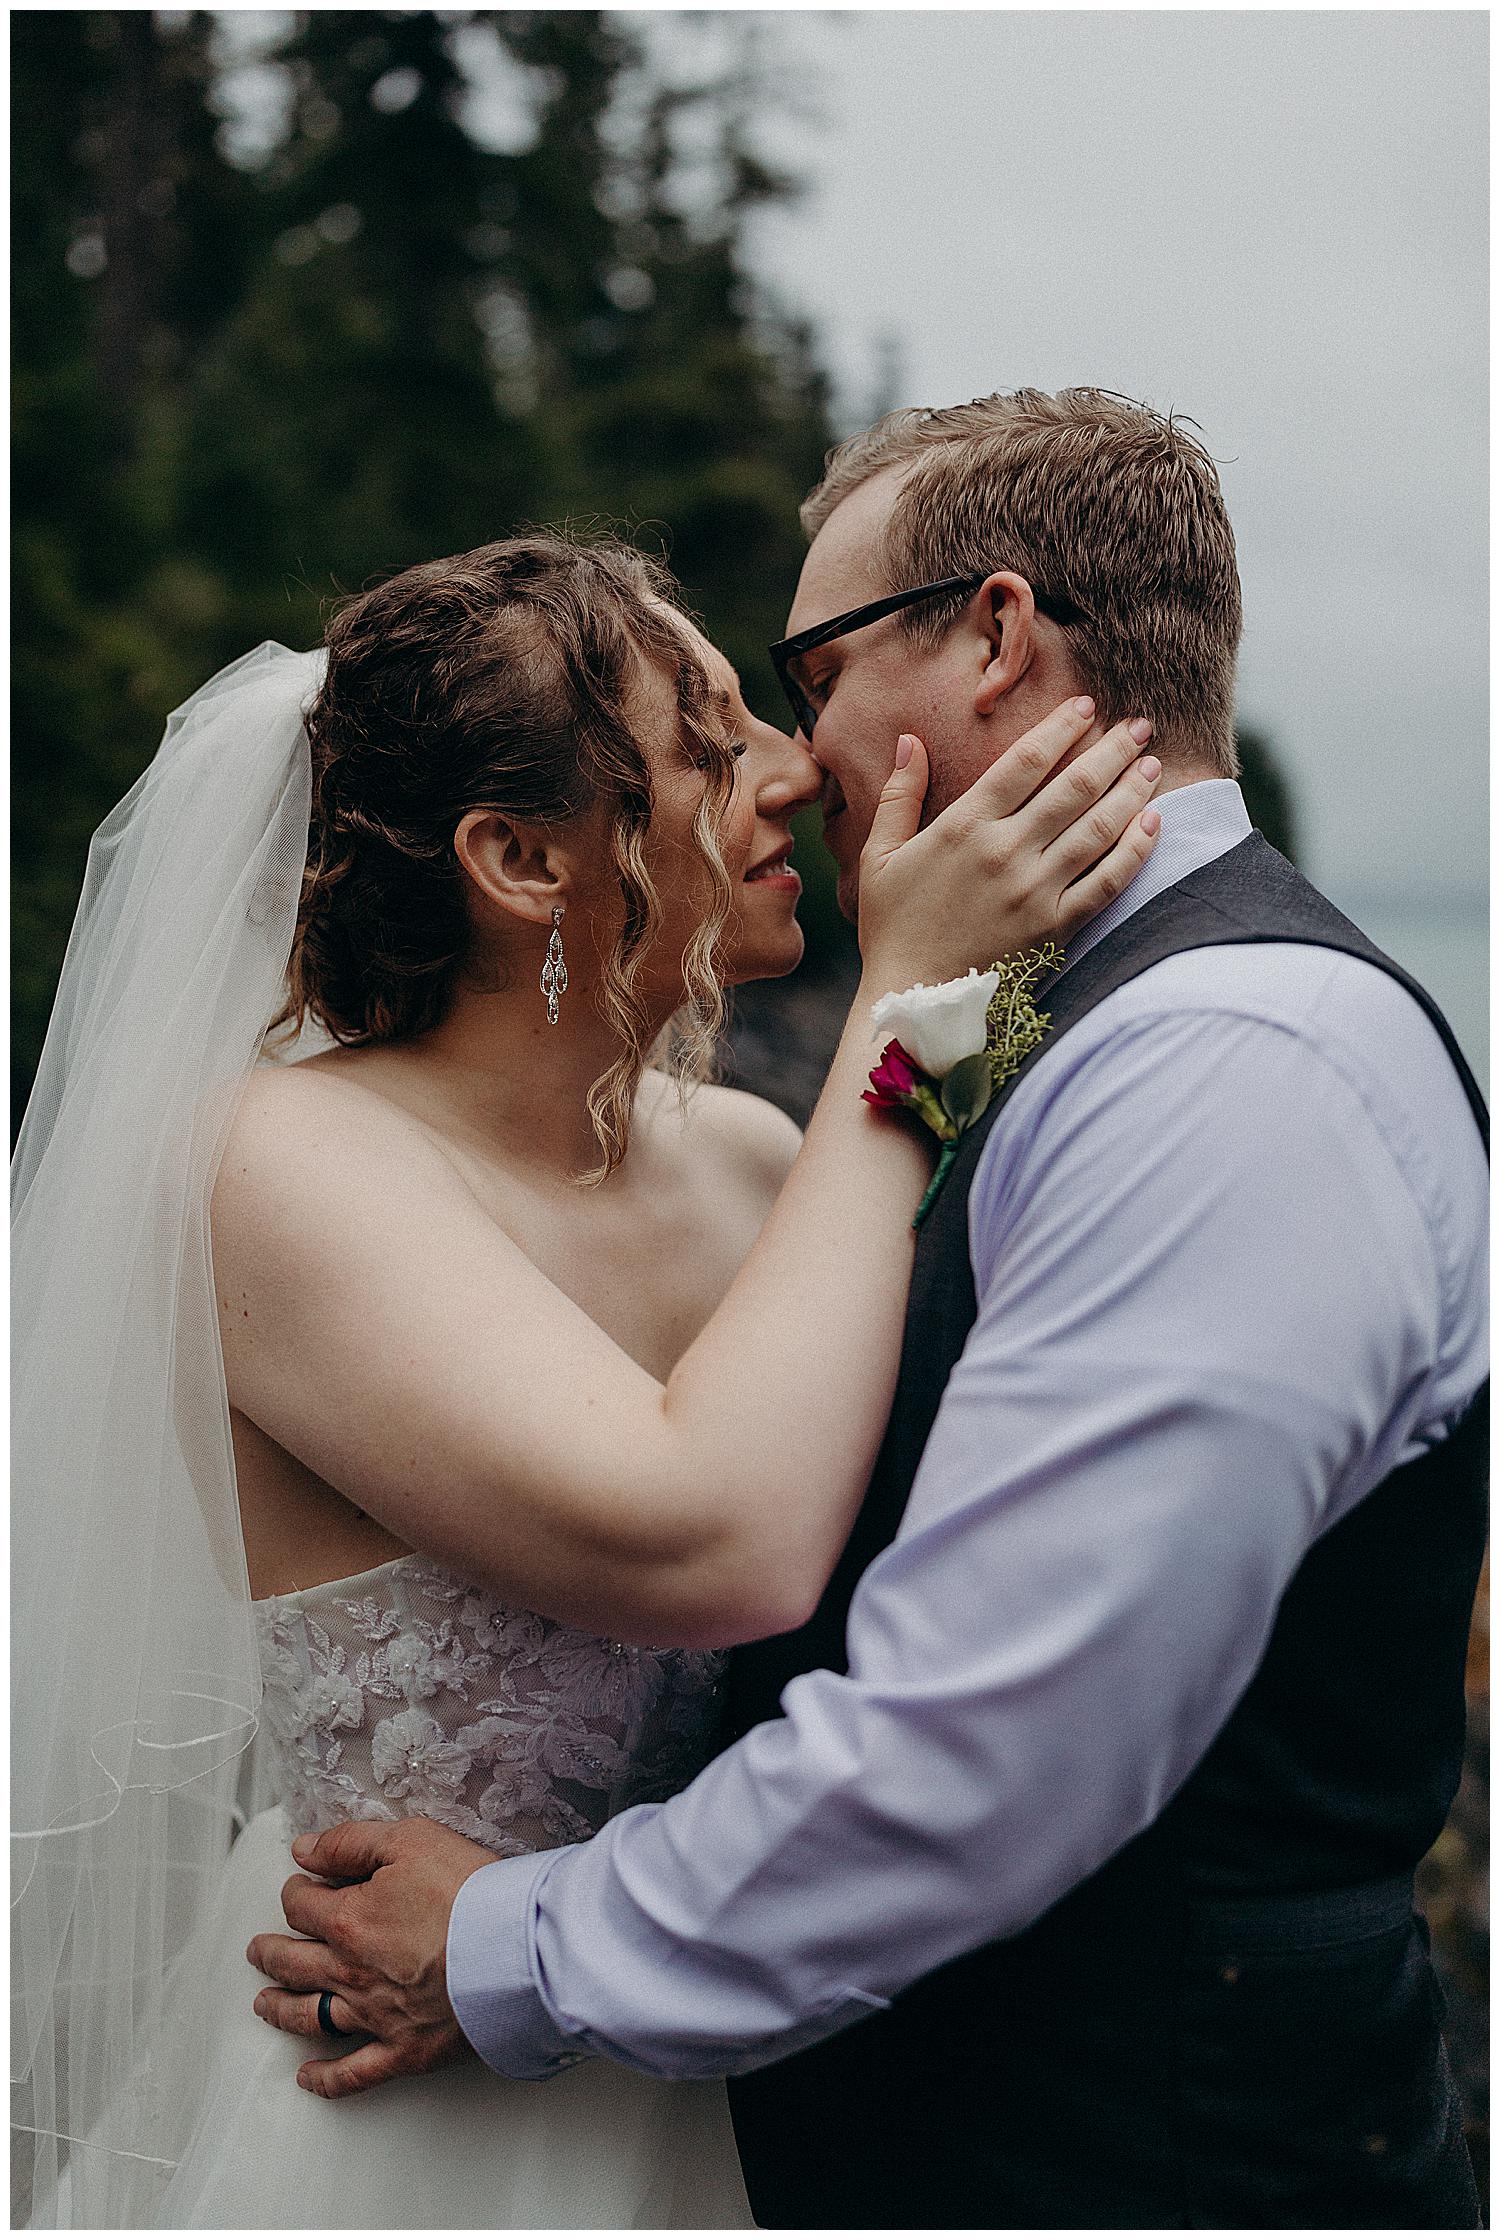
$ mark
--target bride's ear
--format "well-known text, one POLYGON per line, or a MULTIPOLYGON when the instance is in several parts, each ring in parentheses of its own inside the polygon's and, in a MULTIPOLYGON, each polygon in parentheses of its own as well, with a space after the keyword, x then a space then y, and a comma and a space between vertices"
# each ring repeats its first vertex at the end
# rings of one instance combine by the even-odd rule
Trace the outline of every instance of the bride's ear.
POLYGON ((550 827, 511 818, 494 810, 467 811, 455 831, 455 853, 478 898, 490 907, 529 924, 549 925, 553 908, 570 900, 575 877, 570 852, 550 827))
POLYGON ((1002 699, 1020 682, 1035 658, 1035 603, 1030 583, 1012 571, 998 571, 988 577, 975 595, 982 633, 989 650, 975 694, 975 714, 993 716, 1002 699))

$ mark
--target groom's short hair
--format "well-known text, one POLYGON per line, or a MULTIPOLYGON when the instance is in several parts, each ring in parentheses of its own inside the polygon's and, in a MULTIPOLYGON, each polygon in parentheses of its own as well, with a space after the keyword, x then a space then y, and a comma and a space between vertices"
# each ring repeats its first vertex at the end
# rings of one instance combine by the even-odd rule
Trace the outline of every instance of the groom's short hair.
MULTIPOLYGON (((1109 721, 1140 712, 1152 719, 1161 751, 1238 776, 1234 731, 1235 664, 1241 629, 1241 599, 1234 540, 1214 462, 1184 420, 1101 389, 1075 388, 1052 395, 1032 388, 997 394, 950 408, 896 410, 829 453, 822 480, 801 509, 809 538, 853 489, 888 467, 911 464, 885 527, 881 565, 893 589, 999 568, 1011 569, 1078 612, 1063 628, 1076 674, 1109 721)), ((917 641, 935 643, 962 609, 968 593, 906 609, 900 622, 917 641)))

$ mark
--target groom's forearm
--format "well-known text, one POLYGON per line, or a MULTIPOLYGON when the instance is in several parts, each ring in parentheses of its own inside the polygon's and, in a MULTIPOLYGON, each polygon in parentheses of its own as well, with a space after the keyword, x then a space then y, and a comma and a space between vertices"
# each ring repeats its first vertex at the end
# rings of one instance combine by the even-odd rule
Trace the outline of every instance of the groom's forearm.
POLYGON ((550 1940, 551 1882, 567 1916, 589 1908, 591 1900, 566 1884, 571 1863, 600 1864, 591 1846, 570 1846, 538 1858, 502 1860, 470 1877, 456 1901, 448 1933, 448 1992, 455 2014, 470 2044, 491 2067, 512 2078, 540 2082, 594 2054, 650 2074, 682 2078, 734 2076, 790 2054, 887 2005, 887 2000, 848 1989, 819 1993, 800 2014, 795 1990, 762 1981, 760 1969, 721 1957, 711 1989, 681 1945, 651 1937, 643 1941, 644 1917, 614 1920, 607 1936, 622 1964, 617 1981, 631 1980, 632 1990, 616 2011, 589 2024, 572 2016, 553 1997, 540 1948, 550 1940))
POLYGON ((558 2026, 538 1990, 532 1964, 533 1887, 558 1854, 550 1853, 503 1860, 469 1878, 471 1884, 484 1882, 475 1902, 462 1903, 462 1888, 453 1907, 447 1934, 447 1979, 450 2003, 469 2042, 491 2066, 514 2078, 537 2080, 553 2075, 583 2058, 572 2035, 558 2026))

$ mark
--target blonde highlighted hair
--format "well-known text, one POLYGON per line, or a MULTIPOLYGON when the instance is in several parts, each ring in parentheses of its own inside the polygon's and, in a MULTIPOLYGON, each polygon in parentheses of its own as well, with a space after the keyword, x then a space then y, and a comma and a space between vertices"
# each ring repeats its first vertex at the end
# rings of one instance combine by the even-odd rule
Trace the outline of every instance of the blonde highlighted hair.
POLYGON ((403 1040, 441 1023, 474 956, 466 877, 453 843, 464 813, 482 807, 534 822, 566 824, 602 799, 610 810, 610 847, 624 918, 602 972, 597 1001, 621 1048, 587 1098, 602 1163, 584 1180, 600 1182, 625 1158, 636 1087, 653 1056, 670 1066, 681 1088, 706 1074, 725 1010, 717 949, 735 896, 718 840, 734 781, 734 749, 714 711, 712 680, 672 609, 677 591, 664 569, 625 544, 536 531, 407 570, 339 605, 327 625, 328 673, 306 719, 313 764, 309 841, 284 1009, 270 1033, 285 1039, 311 1016, 345 1047, 403 1040), (664 916, 646 842, 655 802, 647 758, 627 716, 643 662, 657 666, 674 684, 680 745, 706 777, 692 835, 710 875, 712 902, 684 955, 684 1005, 659 1043, 639 982, 664 916))
MULTIPOLYGON (((1158 752, 1233 777, 1240 773, 1234 738, 1235 667, 1243 617, 1234 541, 1214 461, 1183 419, 1097 388, 1073 388, 1054 395, 1026 388, 947 408, 897 410, 829 453, 823 478, 802 507, 803 527, 812 538, 843 498, 874 475, 899 465, 909 468, 885 525, 881 565, 893 588, 1007 568, 1077 610, 1077 618, 1059 625, 1080 682, 1110 721, 1138 712, 1152 719, 1158 752)), ((953 622, 968 593, 908 608, 900 623, 917 642, 933 644, 953 622)))

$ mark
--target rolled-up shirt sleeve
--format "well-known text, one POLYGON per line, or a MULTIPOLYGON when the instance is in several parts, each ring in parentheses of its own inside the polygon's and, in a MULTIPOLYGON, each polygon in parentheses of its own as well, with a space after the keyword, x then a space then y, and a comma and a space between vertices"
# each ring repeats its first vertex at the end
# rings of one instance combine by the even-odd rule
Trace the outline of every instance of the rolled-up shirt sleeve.
MULTIPOLYGON (((482 1868, 461 1888, 449 1938, 449 1984, 461 2025, 481 2055, 504 2074, 538 2078, 589 2052, 662 2076, 736 2075, 782 2057, 883 2006, 908 1984, 967 1949, 1022 1929, 1153 1819, 1213 1741, 1261 1659, 1282 1593, 1309 1543, 1439 1425, 1478 1357, 1463 1190, 1442 1203, 1442 1166, 1316 1041, 1252 1010, 1116 1001, 1076 1028, 992 1131, 971 1196, 969 1223, 980 1313, 949 1384, 897 1539, 867 1570, 850 1608, 848 1674, 806 1673, 785 1690, 781 1717, 754 1730, 668 1803, 628 1810, 586 1845, 482 1868)), ((1456 1084, 1446 1126, 1474 1133, 1456 1084)))

